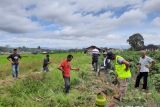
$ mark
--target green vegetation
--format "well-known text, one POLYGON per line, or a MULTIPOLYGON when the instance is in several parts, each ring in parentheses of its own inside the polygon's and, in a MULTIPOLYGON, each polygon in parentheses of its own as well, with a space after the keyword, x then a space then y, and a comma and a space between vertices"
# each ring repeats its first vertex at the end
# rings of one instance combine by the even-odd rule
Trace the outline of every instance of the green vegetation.
MULTIPOLYGON (((42 62, 41 60, 43 59, 44 55, 28 55, 28 57, 24 57, 21 61, 21 71, 20 69, 21 75, 27 75, 25 78, 18 80, 12 85, 4 87, 1 87, 0 92, 0 106, 9 107, 30 107, 61 107, 88 106, 94 104, 89 101, 95 98, 92 93, 91 95, 90 92, 87 88, 87 86, 84 86, 85 80, 89 77, 87 73, 85 73, 89 71, 89 61, 90 57, 89 56, 85 56, 82 54, 78 53, 76 54, 72 54, 74 55, 73 66, 78 66, 83 69, 79 72, 71 72, 72 77, 71 80, 71 85, 72 89, 70 94, 66 96, 63 92, 63 80, 61 72, 57 70, 57 67, 60 62, 68 55, 66 54, 55 54, 51 55, 51 62, 53 62, 50 66, 50 72, 46 73, 39 72, 41 71, 42 62), (83 87, 87 89, 84 91, 83 87), (37 67, 37 70, 35 70, 35 67, 37 67), (92 104, 87 103, 89 102, 92 104)), ((6 72, 11 75, 9 70, 4 72, 6 72)), ((6 61, 6 65, 10 65, 7 63, 6 61)), ((2 66, 6 67, 5 64, 2 66)))
MULTIPOLYGON (((0 56, 1 61, 0 64, 1 69, 0 74, 0 79, 6 83, 0 83, 0 107, 95 107, 95 102, 96 94, 101 91, 105 91, 108 102, 108 103, 112 103, 112 97, 116 90, 111 85, 107 85, 107 78, 111 78, 102 73, 99 78, 95 76, 95 73, 91 72, 91 60, 90 56, 80 53, 72 53, 74 57, 72 64, 76 67, 80 67, 82 69, 78 72, 71 71, 71 92, 67 95, 63 93, 63 84, 64 86, 62 75, 60 71, 57 68, 59 64, 67 55, 67 53, 63 53, 61 54, 50 54, 51 57, 50 72, 46 73, 42 73, 42 61, 45 56, 40 54, 34 55, 24 55, 20 63, 20 79, 15 81, 12 80, 11 75, 11 69, 10 64, 7 60, 5 55, 0 56)), ((159 103, 160 99, 160 82, 159 78, 160 74, 160 59, 159 61, 160 56, 160 52, 149 52, 149 56, 153 57, 156 61, 156 65, 151 70, 149 78, 149 92, 152 94, 142 92, 142 90, 134 90, 134 85, 136 74, 136 64, 139 60, 139 56, 138 52, 128 51, 124 52, 117 52, 117 54, 122 55, 125 59, 129 60, 132 66, 131 67, 133 75, 132 79, 131 79, 129 84, 127 96, 122 104, 131 105, 143 105, 154 104, 159 103)))

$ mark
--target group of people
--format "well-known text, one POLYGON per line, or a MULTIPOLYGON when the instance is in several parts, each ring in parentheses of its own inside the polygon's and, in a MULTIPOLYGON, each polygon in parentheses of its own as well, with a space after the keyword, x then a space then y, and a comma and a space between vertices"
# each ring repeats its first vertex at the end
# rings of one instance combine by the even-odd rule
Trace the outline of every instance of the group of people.
MULTIPOLYGON (((65 85, 65 93, 69 93, 70 87, 70 70, 80 71, 79 70, 79 68, 72 68, 70 61, 71 62, 73 58, 73 56, 72 55, 68 55, 66 59, 63 61, 61 63, 58 68, 61 72, 62 70, 62 73, 65 85)), ((14 49, 12 54, 11 54, 6 58, 11 62, 12 68, 12 75, 13 79, 18 79, 19 69, 19 59, 21 59, 21 55, 17 53, 17 49, 14 49)), ((48 57, 51 57, 47 54, 43 61, 43 70, 44 72, 48 72, 49 70, 48 66, 51 62, 50 63, 50 58, 48 57)))
POLYGON ((101 67, 101 65, 106 72, 109 70, 107 69, 111 69, 110 59, 107 58, 107 52, 103 52, 103 58, 100 58, 101 54, 99 50, 100 49, 95 48, 91 51, 92 57, 92 64, 93 70, 97 72, 98 73, 100 73, 101 67))
MULTIPOLYGON (((8 56, 7 58, 10 62, 12 66, 12 77, 16 79, 18 79, 19 69, 19 59, 21 59, 21 55, 17 53, 17 49, 13 49, 13 53, 8 56)), ((48 72, 49 71, 48 66, 50 63, 49 56, 47 53, 46 58, 44 58, 43 65, 43 71, 48 72)))
MULTIPOLYGON (((119 92, 118 96, 115 96, 114 98, 120 101, 124 99, 127 89, 128 83, 128 79, 131 78, 130 63, 121 56, 115 54, 111 52, 109 52, 104 54, 104 68, 108 69, 107 65, 108 66, 111 60, 112 60, 114 64, 114 68, 119 84, 118 86, 119 92)), ((145 91, 148 87, 147 86, 147 80, 148 76, 149 68, 155 64, 155 61, 151 58, 148 56, 147 56, 145 51, 141 51, 141 56, 139 61, 137 64, 138 74, 136 79, 135 88, 138 88, 139 86, 140 81, 143 77, 143 88, 145 91)), ((72 55, 68 55, 66 59, 63 61, 61 63, 58 68, 62 73, 64 81, 65 86, 65 93, 69 93, 70 87, 70 71, 73 70, 78 71, 81 69, 77 68, 72 68, 70 61, 71 62, 73 58, 73 56, 72 55)), ((17 49, 14 49, 12 54, 7 57, 7 59, 11 62, 12 68, 12 77, 14 78, 18 78, 19 66, 19 59, 21 59, 21 56, 17 53, 17 49)), ((100 53, 98 49, 93 49, 92 52, 92 64, 95 71, 97 71, 99 67, 98 66, 98 61, 100 53)), ((49 72, 48 66, 51 62, 50 63, 49 55, 46 55, 46 58, 44 58, 43 63, 43 71, 49 72)))
MULTIPOLYGON (((118 81, 118 87, 119 93, 118 91, 118 96, 114 96, 114 98, 120 101, 122 101, 124 98, 125 97, 128 85, 128 82, 131 77, 130 63, 121 56, 115 54, 111 52, 109 52, 105 54, 104 61, 104 66, 107 70, 108 67, 106 66, 110 64, 110 60, 112 60, 114 64, 114 69, 116 76, 116 77, 118 81)), ((151 58, 148 56, 147 56, 145 51, 141 51, 140 54, 141 54, 138 64, 137 62, 137 67, 138 73, 136 79, 135 88, 138 88, 140 83, 140 81, 143 77, 143 85, 142 89, 145 90, 147 90, 148 89, 147 84, 147 82, 149 70, 155 63, 155 61, 151 58)), ((100 55, 99 50, 97 49, 93 49, 92 54, 92 65, 94 69, 94 70, 98 72, 98 59, 100 55)))

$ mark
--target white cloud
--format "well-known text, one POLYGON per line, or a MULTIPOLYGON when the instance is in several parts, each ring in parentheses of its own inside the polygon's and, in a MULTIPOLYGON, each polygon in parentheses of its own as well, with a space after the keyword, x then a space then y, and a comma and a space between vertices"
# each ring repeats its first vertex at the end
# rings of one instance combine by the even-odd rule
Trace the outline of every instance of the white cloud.
MULTIPOLYGON (((150 17, 148 14, 152 12, 156 12, 160 10, 158 5, 160 1, 156 0, 146 0, 144 3, 143 0, 122 0, 117 2, 117 0, 71 0, 11 0, 0 0, 0 18, 1 16, 0 25, 0 36, 6 38, 1 40, 2 44, 0 45, 10 44, 16 46, 24 45, 29 46, 35 46, 39 45, 46 46, 50 46, 69 47, 83 47, 91 45, 106 46, 114 46, 127 45, 126 41, 128 37, 134 33, 139 32, 143 34, 150 35, 159 34, 160 32, 156 29, 158 29, 160 24, 159 16, 156 15, 156 18, 152 22, 148 21, 150 17), (52 28, 54 24, 58 25, 61 28, 52 28), (36 17, 37 19, 32 20, 27 17, 36 17), (49 21, 50 25, 46 24, 45 21, 49 21), (46 28, 51 26, 51 30, 46 28), (154 28, 151 27, 155 24, 154 28), (43 27, 41 24, 44 23, 43 27)), ((149 38, 145 36, 147 42, 150 43, 149 39, 151 36, 148 36, 149 38)), ((156 43, 153 38, 153 43, 156 43)))
POLYGON ((40 26, 36 23, 32 22, 31 20, 27 18, 29 15, 25 9, 22 4, 24 3, 19 1, 21 0, 16 1, 16 0, 11 1, 9 0, 3 0, 1 1, 0 2, 0 16, 1 20, 0 21, 0 29, 7 32, 16 33, 22 33, 29 32, 40 29, 40 26))
POLYGON ((142 22, 146 17, 146 16, 143 12, 138 9, 134 10, 135 9, 128 11, 123 14, 120 18, 120 22, 123 21, 125 23, 129 23, 133 25, 137 25, 142 23, 142 22))
POLYGON ((144 38, 146 46, 148 44, 153 44, 160 45, 159 42, 160 44, 159 39, 160 41, 160 34, 152 33, 154 34, 150 33, 147 33, 149 34, 143 33, 145 34, 142 34, 144 38))
POLYGON ((160 0, 148 0, 145 2, 144 3, 142 7, 142 10, 147 13, 156 12, 160 12, 160 0))
POLYGON ((160 17, 156 17, 152 22, 153 25, 160 28, 160 17))

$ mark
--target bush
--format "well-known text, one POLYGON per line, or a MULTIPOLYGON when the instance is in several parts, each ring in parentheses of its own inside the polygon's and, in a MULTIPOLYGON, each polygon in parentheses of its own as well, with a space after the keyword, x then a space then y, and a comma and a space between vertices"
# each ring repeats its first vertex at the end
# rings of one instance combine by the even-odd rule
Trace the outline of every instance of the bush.
POLYGON ((155 88, 159 93, 160 91, 160 74, 155 74, 153 79, 155 87, 155 88))
POLYGON ((149 73, 154 74, 160 74, 160 63, 156 63, 151 69, 151 72, 149 73))

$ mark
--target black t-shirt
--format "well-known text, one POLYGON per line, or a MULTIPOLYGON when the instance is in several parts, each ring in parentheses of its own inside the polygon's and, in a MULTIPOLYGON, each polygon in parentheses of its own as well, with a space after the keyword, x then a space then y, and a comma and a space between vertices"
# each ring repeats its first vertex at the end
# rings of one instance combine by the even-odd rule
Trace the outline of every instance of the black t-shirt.
POLYGON ((21 57, 19 54, 12 54, 8 56, 7 59, 11 59, 13 62, 13 64, 19 64, 18 60, 22 58, 21 57))
POLYGON ((49 58, 45 58, 43 62, 43 67, 44 67, 48 66, 49 60, 49 58))
POLYGON ((92 54, 92 59, 94 60, 98 60, 99 58, 99 54, 92 54))

